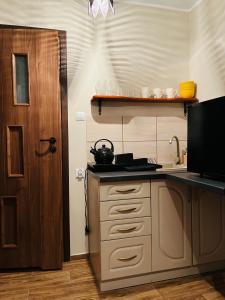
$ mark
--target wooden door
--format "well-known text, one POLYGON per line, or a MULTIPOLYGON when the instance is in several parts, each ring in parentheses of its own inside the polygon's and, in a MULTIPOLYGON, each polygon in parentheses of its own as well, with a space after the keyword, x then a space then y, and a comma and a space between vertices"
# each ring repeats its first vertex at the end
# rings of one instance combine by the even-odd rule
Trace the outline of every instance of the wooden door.
POLYGON ((59 45, 58 32, 50 30, 22 29, 0 29, 0 171, 0 268, 39 267, 43 269, 51 269, 60 268, 62 263, 62 209, 61 124, 59 71, 59 45), (50 137, 54 137, 51 144, 47 141, 50 137))
POLYGON ((191 192, 188 186, 167 181, 161 180, 152 181, 151 188, 152 214, 152 271, 159 271, 184 267, 191 266, 192 262, 191 241, 191 192))
POLYGON ((195 188, 193 194, 193 257, 193 261, 194 265, 213 262, 221 260, 225 260, 225 200, 224 195, 219 194, 199 188, 195 188))

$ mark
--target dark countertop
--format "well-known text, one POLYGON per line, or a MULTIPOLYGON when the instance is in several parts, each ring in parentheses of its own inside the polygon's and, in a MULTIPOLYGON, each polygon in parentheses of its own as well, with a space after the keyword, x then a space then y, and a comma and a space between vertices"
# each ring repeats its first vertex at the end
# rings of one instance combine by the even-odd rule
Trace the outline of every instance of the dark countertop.
POLYGON ((225 182, 212 179, 204 178, 200 177, 200 175, 194 173, 184 172, 180 172, 178 173, 167 173, 166 175, 166 179, 170 180, 174 180, 178 182, 184 183, 195 187, 199 187, 204 188, 210 190, 214 192, 225 194, 225 182))
POLYGON ((184 183, 195 187, 199 187, 204 188, 210 190, 214 192, 225 194, 225 182, 215 180, 206 178, 202 178, 197 174, 184 171, 176 172, 168 172, 149 171, 129 172, 125 171, 111 172, 102 172, 94 173, 89 171, 91 175, 98 179, 101 182, 109 182, 133 180, 164 179, 172 180, 178 182, 184 183))
POLYGON ((165 172, 151 171, 145 171, 129 172, 125 171, 105 172, 100 172, 94 173, 90 171, 89 171, 91 174, 101 182, 121 181, 130 180, 134 180, 157 179, 161 179, 165 178, 165 172))

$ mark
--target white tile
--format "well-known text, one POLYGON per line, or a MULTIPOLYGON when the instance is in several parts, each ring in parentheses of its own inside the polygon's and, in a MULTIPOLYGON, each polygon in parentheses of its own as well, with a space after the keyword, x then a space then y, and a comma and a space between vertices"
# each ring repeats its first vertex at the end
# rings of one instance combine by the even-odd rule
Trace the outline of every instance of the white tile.
POLYGON ((87 141, 96 141, 103 138, 106 138, 112 141, 122 141, 122 117, 118 116, 98 116, 94 119, 90 117, 89 117, 86 124, 87 124, 87 141))
POLYGON ((128 153, 130 152, 134 154, 134 158, 148 158, 153 157, 151 158, 156 158, 156 141, 152 141, 148 142, 124 142, 124 153, 128 153))
MULTIPOLYGON (((134 116, 132 117, 139 116, 153 116, 151 117, 159 116, 163 116, 168 117, 173 116, 177 117, 178 116, 183 117, 184 115, 184 109, 183 104, 177 103, 172 103, 174 104, 164 102, 166 103, 142 103, 144 102, 136 103, 115 103, 111 102, 107 103, 107 102, 102 104, 102 116, 134 116)), ((98 106, 96 105, 92 105, 91 108, 92 115, 97 116, 98 116, 98 106)))
POLYGON ((187 121, 185 117, 181 118, 182 117, 158 117, 157 120, 157 140, 162 141, 168 141, 173 137, 171 136, 175 135, 181 140, 187 140, 187 121))
POLYGON ((136 117, 124 117, 123 120, 123 140, 126 141, 155 141, 156 139, 156 117, 150 117, 138 116, 136 117))
MULTIPOLYGON (((87 142, 87 150, 86 148, 87 154, 87 161, 90 162, 94 162, 94 155, 90 153, 91 146, 92 147, 94 147, 94 142, 87 142)), ((119 154, 123 153, 123 147, 122 142, 113 142, 114 148, 114 154, 119 154)), ((98 143, 97 148, 100 148, 102 144, 104 144, 104 142, 102 143, 100 143, 102 142, 98 143)), ((105 143, 106 147, 109 147, 110 149, 110 144, 106 143, 105 143)))
MULTIPOLYGON (((159 163, 176 163, 177 152, 176 143, 174 142, 171 144, 170 145, 168 141, 157 141, 157 159, 159 163)), ((187 146, 187 142, 185 141, 181 141, 180 144, 180 155, 182 155, 182 150, 185 150, 187 146)))

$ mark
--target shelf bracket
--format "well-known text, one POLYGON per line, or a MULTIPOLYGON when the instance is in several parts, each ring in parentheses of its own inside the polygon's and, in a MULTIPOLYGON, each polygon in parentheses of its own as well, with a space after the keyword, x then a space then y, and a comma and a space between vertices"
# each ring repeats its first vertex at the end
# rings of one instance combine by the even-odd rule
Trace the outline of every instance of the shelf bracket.
POLYGON ((187 115, 187 111, 188 105, 187 103, 184 103, 184 115, 186 116, 187 115))
POLYGON ((188 112, 188 108, 190 105, 191 107, 193 103, 185 103, 184 101, 184 115, 186 116, 188 112))
POLYGON ((102 100, 98 100, 98 110, 100 116, 102 112, 102 100))

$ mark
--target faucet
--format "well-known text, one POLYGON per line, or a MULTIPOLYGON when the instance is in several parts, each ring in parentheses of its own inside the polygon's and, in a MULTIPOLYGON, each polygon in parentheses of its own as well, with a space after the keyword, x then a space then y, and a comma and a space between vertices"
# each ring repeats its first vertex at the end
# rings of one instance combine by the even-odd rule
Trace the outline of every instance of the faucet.
POLYGON ((177 136, 174 136, 170 139, 169 144, 172 144, 173 140, 175 140, 177 145, 177 159, 176 163, 177 165, 181 163, 180 156, 180 149, 179 140, 177 136))

